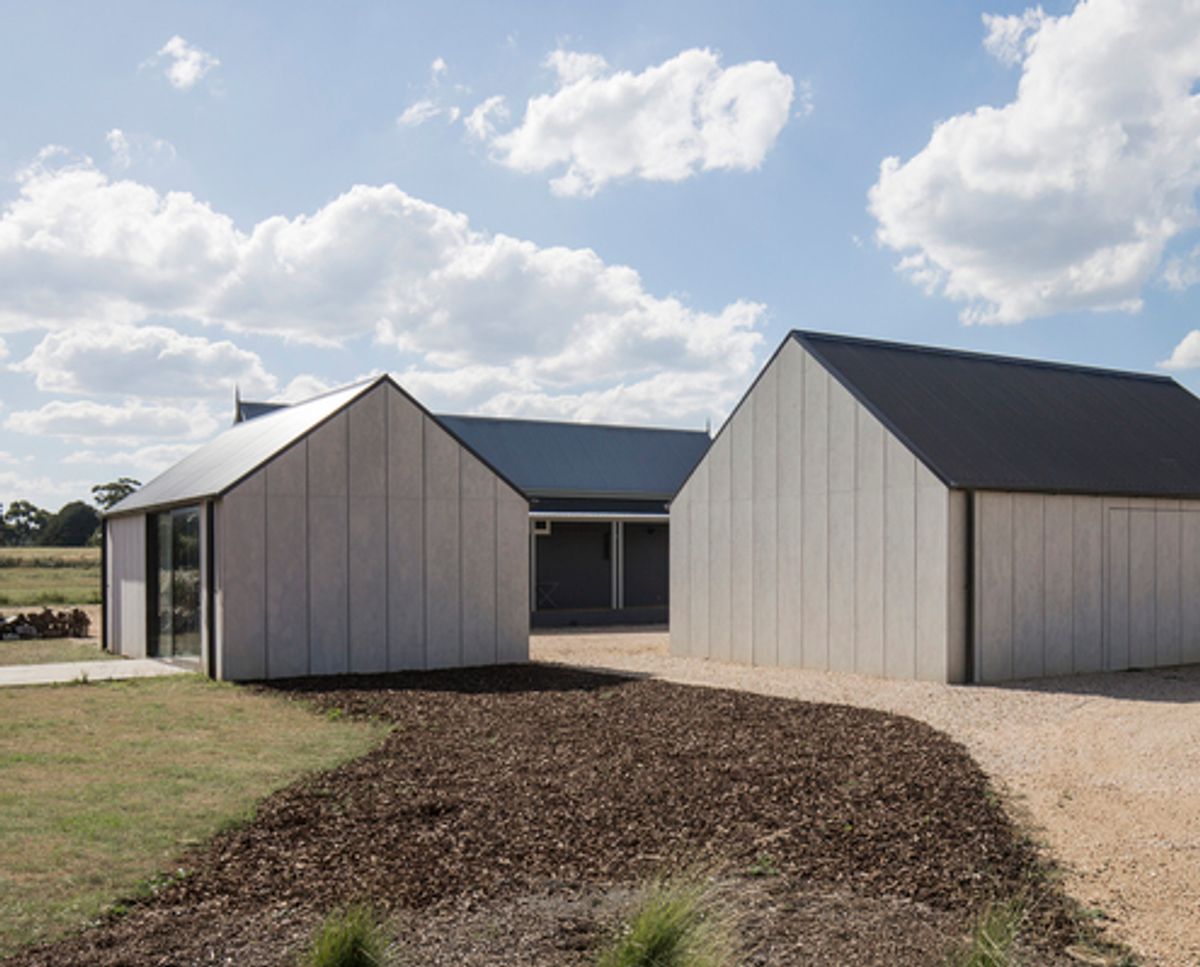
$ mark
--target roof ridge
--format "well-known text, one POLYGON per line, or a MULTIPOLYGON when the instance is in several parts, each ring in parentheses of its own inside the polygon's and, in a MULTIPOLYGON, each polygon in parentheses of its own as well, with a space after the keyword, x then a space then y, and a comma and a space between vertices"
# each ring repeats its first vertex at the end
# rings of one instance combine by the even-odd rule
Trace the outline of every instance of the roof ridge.
POLYGON ((808 340, 833 342, 962 359, 966 360, 1063 371, 1101 377, 1130 379, 1173 384, 1177 385, 1175 380, 1167 375, 1056 361, 909 343, 866 337, 809 330, 791 329, 789 336, 806 345, 808 340))
POLYGON ((502 423, 527 423, 548 426, 559 426, 674 433, 685 433, 701 435, 707 435, 706 430, 655 426, 643 426, 631 424, 601 423, 586 421, 556 420, 526 417, 511 417, 471 414, 435 413, 437 419, 457 419, 483 421, 502 423))

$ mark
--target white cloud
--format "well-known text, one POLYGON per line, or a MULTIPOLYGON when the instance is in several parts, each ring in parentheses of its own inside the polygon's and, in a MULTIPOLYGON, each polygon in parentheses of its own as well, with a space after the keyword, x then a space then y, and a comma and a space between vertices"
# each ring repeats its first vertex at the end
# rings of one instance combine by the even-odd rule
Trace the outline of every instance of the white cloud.
POLYGON ((1200 184, 1200 102, 1190 91, 1200 72, 1200 4, 1193 0, 1088 0, 1063 17, 1042 17, 996 34, 1018 40, 1023 71, 1015 100, 1000 108, 983 106, 937 125, 929 142, 913 159, 886 158, 868 199, 880 242, 902 254, 899 268, 925 288, 966 304, 961 317, 967 322, 1004 323, 1075 310, 1139 310, 1142 288, 1155 272, 1171 239, 1197 222, 1194 195, 1200 184))
POLYGON ((490 143, 494 159, 522 173, 566 169, 550 182, 552 190, 561 195, 592 196, 610 181, 627 178, 676 182, 705 169, 750 170, 759 167, 787 121, 795 90, 794 81, 773 62, 751 61, 722 69, 718 53, 705 49, 691 49, 643 72, 613 71, 599 55, 559 50, 548 56, 546 64, 555 71, 558 86, 553 93, 532 98, 518 127, 497 135, 488 120, 502 102, 488 99, 468 117, 468 131, 490 143))
POLYGON ((50 169, 45 163, 58 155, 42 153, 37 162, 19 174, 20 193, 0 214, 0 331, 136 322, 152 314, 187 313, 212 295, 212 286, 237 268, 239 236, 229 218, 217 214, 186 192, 160 193, 132 180, 110 180, 86 159, 50 169))
MULTIPOLYGON (((710 313, 646 291, 635 269, 606 263, 592 250, 552 247, 472 228, 466 216, 414 198, 393 185, 355 187, 309 215, 267 218, 244 233, 227 217, 185 193, 164 193, 129 180, 112 181, 85 162, 27 172, 19 197, 0 213, 0 330, 67 330, 57 339, 45 339, 26 365, 48 385, 97 391, 108 384, 79 370, 92 349, 131 371, 128 379, 145 379, 138 393, 167 388, 151 374, 156 364, 175 371, 180 392, 199 393, 204 377, 184 363, 189 353, 227 369, 210 377, 267 380, 254 356, 226 343, 170 336, 150 326, 119 330, 130 344, 128 355, 94 330, 172 317, 332 346, 369 338, 396 352, 387 362, 441 387, 429 404, 476 408, 504 403, 554 414, 642 398, 638 420, 686 420, 698 425, 733 404, 757 365, 765 307, 742 299, 710 313), (470 383, 483 368, 499 375, 489 383, 470 383), (136 375, 137 359, 145 359, 146 375, 136 375)), ((67 415, 99 420, 104 411, 57 408, 10 416, 14 426, 60 431, 67 415)))
POLYGON ((131 449, 89 450, 73 451, 63 458, 62 463, 69 466, 82 465, 100 467, 118 467, 122 475, 131 475, 143 481, 151 478, 196 450, 196 443, 158 444, 131 449))
POLYGON ((171 37, 147 63, 152 64, 166 63, 164 72, 171 85, 180 90, 187 90, 195 86, 203 77, 220 64, 219 60, 211 54, 190 44, 178 34, 171 37))
POLYGON ((1200 246, 1195 246, 1186 253, 1168 258, 1164 265, 1162 273, 1162 282, 1173 291, 1183 291, 1200 282, 1200 246))
POLYGON ((11 368, 34 375, 38 390, 57 393, 136 395, 143 398, 229 398, 237 386, 250 395, 270 394, 277 385, 257 354, 239 348, 227 340, 213 341, 200 337, 189 336, 167 327, 117 325, 101 327, 76 327, 47 334, 27 358, 11 368))
POLYGON ((447 63, 443 58, 439 56, 430 65, 431 79, 435 81, 447 72, 448 67, 447 63))
POLYGON ((176 157, 176 150, 170 142, 163 139, 138 134, 130 135, 118 128, 113 128, 106 135, 106 140, 110 150, 112 168, 119 171, 126 171, 135 164, 169 162, 174 161, 176 157))
POLYGON ((188 408, 165 404, 152 404, 137 400, 128 400, 118 405, 81 400, 73 401, 53 400, 34 410, 13 411, 5 421, 5 428, 22 433, 84 441, 102 437, 114 442, 127 441, 135 445, 148 438, 201 439, 214 432, 219 425, 207 408, 198 405, 188 408))
POLYGON ((299 402, 327 392, 335 388, 338 384, 323 377, 312 374, 301 374, 291 379, 281 392, 272 397, 271 401, 292 403, 299 402))
POLYGON ((0 360, 6 359, 9 353, 7 345, 4 339, 0 337, 0 360))
POLYGON ((813 84, 810 79, 802 79, 797 86, 797 102, 795 116, 802 118, 811 116, 815 108, 815 100, 813 84))
POLYGON ((442 114, 442 108, 432 100, 424 99, 411 104, 398 118, 397 123, 402 127, 418 126, 442 114))
POLYGON ((1026 10, 1022 13, 1008 16, 983 13, 982 19, 987 32, 984 42, 985 50, 1001 62, 1011 67, 1021 63, 1032 48, 1032 42, 1046 19, 1043 9, 1039 6, 1026 10))
POLYGON ((1200 330, 1192 330, 1177 344, 1169 358, 1157 364, 1162 368, 1175 371, 1196 369, 1200 367, 1200 330))
POLYGON ((80 480, 56 480, 43 475, 32 476, 27 470, 0 470, 0 504, 6 505, 16 500, 29 500, 38 506, 53 510, 74 499, 90 499, 90 483, 80 480))
POLYGON ((505 121, 510 115, 503 96, 496 95, 486 99, 474 108, 464 119, 464 124, 469 134, 479 140, 485 141, 492 137, 495 133, 494 117, 497 121, 505 121))

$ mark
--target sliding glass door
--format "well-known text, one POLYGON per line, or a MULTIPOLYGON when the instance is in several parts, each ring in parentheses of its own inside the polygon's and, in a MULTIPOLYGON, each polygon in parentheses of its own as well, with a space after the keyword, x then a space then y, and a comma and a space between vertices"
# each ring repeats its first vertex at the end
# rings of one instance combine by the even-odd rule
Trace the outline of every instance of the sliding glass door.
POLYGON ((148 651, 151 656, 169 658, 199 658, 201 648, 200 507, 186 507, 151 515, 148 519, 149 632, 148 651))

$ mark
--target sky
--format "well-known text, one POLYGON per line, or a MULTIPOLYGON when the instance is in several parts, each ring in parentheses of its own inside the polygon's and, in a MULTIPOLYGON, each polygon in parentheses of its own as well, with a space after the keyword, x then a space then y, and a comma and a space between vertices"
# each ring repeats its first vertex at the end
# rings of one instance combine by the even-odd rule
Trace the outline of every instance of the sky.
POLYGON ((470 3, 0 3, 0 345, 0 503, 24 498, 53 509, 122 474, 146 480, 230 424, 234 397, 293 400, 385 371, 434 411, 694 427, 719 426, 789 329, 801 328, 1167 374, 1200 392, 1200 0, 1092 0, 1043 4, 742 2, 470 3))

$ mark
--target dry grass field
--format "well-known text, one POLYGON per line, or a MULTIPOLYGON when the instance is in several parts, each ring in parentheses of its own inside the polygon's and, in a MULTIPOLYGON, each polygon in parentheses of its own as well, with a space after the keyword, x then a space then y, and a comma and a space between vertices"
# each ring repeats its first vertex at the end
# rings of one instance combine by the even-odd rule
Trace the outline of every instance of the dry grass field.
POLYGON ((102 651, 96 638, 88 639, 60 639, 0 641, 0 666, 108 660, 121 660, 121 656, 102 651))
POLYGON ((0 549, 0 611, 32 607, 94 604, 100 602, 100 553, 98 548, 72 548, 12 547, 0 549))

